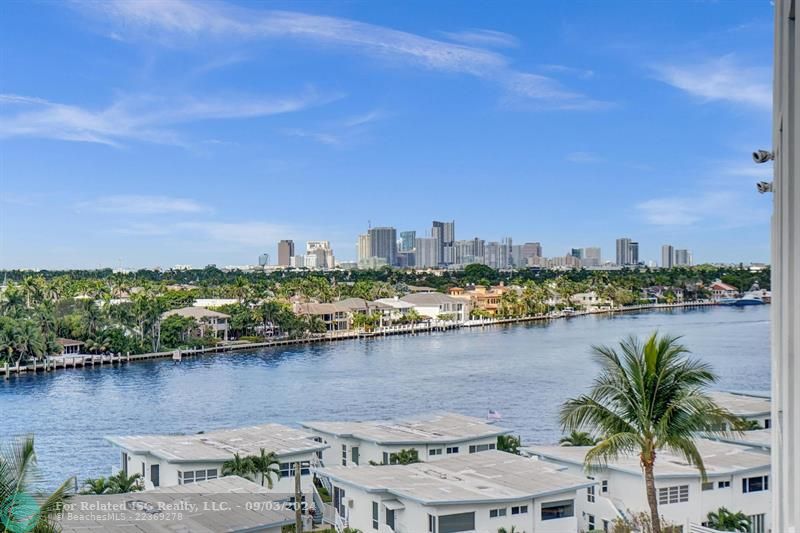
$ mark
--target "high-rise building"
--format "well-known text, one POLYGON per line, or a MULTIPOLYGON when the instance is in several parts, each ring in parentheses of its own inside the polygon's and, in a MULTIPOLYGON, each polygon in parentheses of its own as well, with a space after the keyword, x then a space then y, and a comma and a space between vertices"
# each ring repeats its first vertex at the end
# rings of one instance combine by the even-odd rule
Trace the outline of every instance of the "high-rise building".
POLYGON ((453 250, 453 263, 460 266, 465 266, 471 264, 484 262, 484 250, 485 246, 483 240, 478 238, 473 238, 475 239, 454 241, 453 250))
POLYGON ((582 248, 572 248, 569 255, 578 259, 583 259, 584 251, 582 248))
POLYGON ((662 268, 673 268, 675 261, 675 250, 673 246, 668 244, 664 244, 661 248, 661 264, 662 268))
POLYGON ((278 244, 278 266, 291 266, 291 259, 295 254, 295 248, 293 240, 281 240, 278 244))
POLYGON ((359 235, 358 239, 357 248, 357 258, 359 263, 371 257, 371 251, 370 236, 368 233, 359 235))
POLYGON ((396 229, 392 227, 378 227, 374 228, 370 228, 368 232, 370 243, 370 257, 375 257, 384 258, 389 266, 393 266, 396 264, 397 242, 397 238, 396 229))
POLYGON ((440 261, 439 252, 440 250, 439 239, 432 237, 426 238, 416 238, 415 243, 415 259, 416 267, 423 268, 435 268, 439 266, 440 261))
POLYGON ((511 259, 513 268, 518 268, 527 266, 526 260, 523 260, 522 253, 522 245, 513 245, 511 248, 511 259))
POLYGON ((416 231, 405 231, 400 233, 400 242, 399 251, 404 252, 409 252, 414 250, 415 244, 416 235, 416 231))
POLYGON ((692 251, 685 249, 678 249, 674 251, 674 259, 673 266, 692 266, 693 262, 692 257, 692 251))
POLYGON ((440 247, 439 252, 440 262, 444 264, 449 264, 453 263, 453 246, 455 234, 454 221, 448 222, 432 221, 431 237, 438 238, 440 242, 439 247, 440 247))
POLYGON ((325 240, 326 241, 307 241, 306 246, 306 258, 304 261, 304 265, 309 268, 334 268, 335 264, 335 259, 329 241, 325 240), (314 260, 308 259, 309 256, 315 256, 314 260), (309 266, 313 263, 315 266, 309 266))
POLYGON ((527 265, 532 265, 532 262, 528 259, 535 257, 542 257, 542 245, 538 242, 529 242, 522 245, 522 258, 523 262, 527 265))
POLYGON ((583 249, 583 254, 582 263, 584 266, 591 267, 600 266, 602 263, 601 248, 597 247, 587 247, 583 249))
POLYGON ((616 240, 616 264, 620 266, 633 265, 637 265, 639 262, 639 243, 628 238, 620 238, 616 240))

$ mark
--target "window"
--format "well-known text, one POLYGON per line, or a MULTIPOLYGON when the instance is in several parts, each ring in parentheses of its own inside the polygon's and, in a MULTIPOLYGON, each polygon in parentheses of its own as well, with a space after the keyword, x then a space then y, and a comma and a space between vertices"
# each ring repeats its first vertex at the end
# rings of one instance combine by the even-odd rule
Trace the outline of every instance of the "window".
POLYGON ((351 459, 354 465, 359 465, 360 457, 360 451, 358 446, 353 446, 351 449, 351 459))
POLYGON ((732 483, 728 480, 729 481, 719 481, 717 487, 718 488, 720 489, 725 488, 729 488, 731 484, 732 483))
POLYGON ((595 486, 591 486, 587 487, 587 501, 591 503, 595 503, 595 486))
POLYGON ((456 533, 475 530, 475 512, 470 512, 468 513, 462 513, 440 516, 439 519, 439 533, 456 533))
POLYGON ((122 470, 126 477, 128 474, 128 464, 129 458, 127 453, 126 452, 122 452, 122 456, 121 460, 122 464, 122 470))
POLYGON ((705 482, 701 484, 701 487, 702 491, 709 491, 714 489, 714 482, 705 482))
MULTIPOLYGON (((289 477, 294 477, 295 473, 295 462, 288 462, 284 463, 280 463, 280 478, 289 477)), ((301 476, 308 475, 310 472, 310 461, 301 461, 301 476)))
POLYGON ((602 480, 601 483, 601 493, 608 493, 608 480, 602 480))
POLYGON ((428 514, 428 533, 436 533, 436 526, 437 524, 436 517, 430 514, 428 514))
POLYGON ((610 524, 608 520, 602 520, 603 525, 603 529, 604 533, 609 533, 610 524))
POLYGON ((376 530, 379 528, 379 503, 374 501, 372 503, 372 528, 376 530))
MULTIPOLYGON (((770 420, 769 418, 764 420, 764 427, 765 429, 769 429, 771 426, 771 418, 770 420)), ((754 515, 757 516, 761 516, 759 515, 754 515)))
POLYGON ((154 464, 150 466, 150 479, 154 487, 159 487, 160 481, 159 477, 160 479, 159 464, 154 464))
POLYGON ((574 500, 561 500, 563 501, 546 502, 541 504, 541 520, 551 520, 575 516, 574 515, 574 500))
POLYGON ((207 469, 192 471, 178 471, 178 484, 187 484, 207 480, 215 479, 218 477, 216 468, 214 469, 207 469))
POLYGON ((591 531, 595 530, 595 516, 590 514, 587 517, 588 530, 591 531))
POLYGON ((485 451, 492 449, 495 449, 495 444, 481 444, 479 445, 470 445, 469 448, 469 453, 473 453, 485 451))
POLYGON ((144 479, 145 477, 145 471, 146 465, 144 461, 142 463, 141 474, 141 478, 144 479))
POLYGON ((489 513, 489 517, 492 518, 503 517, 507 515, 507 509, 505 508, 500 508, 498 509, 490 509, 489 513))
POLYGON ((742 492, 745 493, 765 491, 769 489, 768 482, 768 476, 762 476, 747 478, 742 479, 742 492))
POLYGON ((751 515, 748 517, 750 520, 750 533, 765 533, 766 529, 765 526, 765 514, 761 514, 751 515))
POLYGON ((449 454, 455 454, 459 453, 459 447, 457 446, 453 446, 455 447, 447 447, 446 449, 446 453, 449 454))
POLYGON ((528 512, 528 508, 527 504, 522 506, 513 506, 511 509, 511 513, 512 515, 523 514, 527 514, 528 512))
POLYGON ((442 455, 442 449, 440 448, 436 448, 434 449, 430 449, 429 451, 429 455, 432 456, 438 455, 442 455))
POLYGON ((393 531, 395 528, 395 511, 387 508, 386 511, 385 515, 385 519, 386 525, 390 527, 393 531))
POLYGON ((382 463, 385 465, 389 464, 389 456, 388 452, 383 452, 383 459, 382 463))
POLYGON ((347 445, 342 443, 341 448, 341 465, 343 466, 347 466, 347 445))
POLYGON ((670 504, 688 502, 689 496, 689 485, 681 485, 679 486, 675 486, 659 488, 659 504, 663 505, 666 504, 670 504))

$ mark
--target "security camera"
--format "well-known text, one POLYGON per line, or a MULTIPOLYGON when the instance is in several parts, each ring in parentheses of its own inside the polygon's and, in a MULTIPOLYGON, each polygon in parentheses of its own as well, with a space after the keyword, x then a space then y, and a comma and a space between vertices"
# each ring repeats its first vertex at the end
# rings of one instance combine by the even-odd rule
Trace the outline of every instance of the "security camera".
POLYGON ((774 159, 774 153, 769 151, 763 150, 758 150, 753 152, 752 156, 754 161, 759 164, 767 162, 774 159))
POLYGON ((757 188, 758 192, 762 194, 773 191, 773 182, 769 181, 761 181, 757 183, 757 188))

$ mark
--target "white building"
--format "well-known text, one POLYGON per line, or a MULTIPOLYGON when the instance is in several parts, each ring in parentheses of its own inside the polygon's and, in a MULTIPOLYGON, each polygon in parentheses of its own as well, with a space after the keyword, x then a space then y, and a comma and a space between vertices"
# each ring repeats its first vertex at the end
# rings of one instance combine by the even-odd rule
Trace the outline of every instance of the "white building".
POLYGON ((393 464, 395 454, 405 449, 416 450, 419 460, 424 462, 496 449, 497 437, 509 432, 481 419, 453 413, 441 413, 421 416, 413 419, 387 421, 337 422, 314 421, 301 424, 330 447, 323 450, 322 460, 325 465, 351 466, 373 464, 393 464))
POLYGON ((374 301, 388 306, 392 308, 390 315, 392 319, 397 319, 407 315, 410 310, 414 308, 413 304, 399 299, 397 296, 393 298, 381 298, 374 301))
POLYGON ((215 337, 228 341, 230 315, 200 307, 191 306, 178 309, 171 310, 162 314, 162 319, 175 315, 187 318, 193 318, 197 323, 197 328, 200 336, 204 335, 206 331, 211 331, 215 337))
MULTIPOLYGON (((659 501, 659 512, 667 521, 683 527, 683 531, 689 531, 689 524, 701 524, 707 521, 707 514, 724 507, 733 512, 741 512, 750 517, 752 525, 751 533, 767 533, 770 529, 770 497, 769 484, 770 458, 768 454, 743 446, 698 438, 697 444, 707 472, 707 480, 703 481, 696 467, 687 463, 684 458, 664 450, 659 451, 655 466, 655 483, 659 501)), ((632 454, 610 462, 606 467, 592 472, 591 477, 600 486, 584 490, 577 505, 578 526, 583 529, 609 530, 615 519, 634 513, 649 512, 643 476, 638 455, 632 454)), ((566 468, 571 474, 587 476, 584 466, 584 458, 590 447, 548 446, 528 446, 523 451, 543 461, 566 468)))
POLYGON ((721 407, 729 411, 733 414, 741 418, 758 423, 759 427, 763 429, 767 429, 771 427, 771 400, 767 397, 753 394, 715 391, 709 393, 709 396, 721 407))
POLYGON ((573 305, 577 305, 582 309, 589 311, 601 308, 605 308, 612 307, 612 302, 609 300, 601 297, 594 291, 587 291, 589 292, 576 293, 570 297, 570 301, 573 305))
POLYGON ((454 320, 458 322, 463 322, 469 319, 470 315, 470 307, 469 302, 462 299, 456 298, 437 292, 430 292, 426 293, 417 293, 404 296, 401 300, 412 304, 419 314, 435 319, 439 318, 442 315, 452 315, 454 320))
POLYGON ((76 495, 69 498, 62 511, 56 515, 58 530, 63 533, 174 533, 179 531, 199 532, 223 531, 235 533, 257 532, 268 533, 281 533, 282 527, 294 523, 294 513, 290 511, 285 501, 274 499, 259 485, 237 476, 226 477, 185 485, 159 488, 142 492, 104 495, 76 495))
POLYGON ((349 468, 340 466, 321 469, 316 474, 328 479, 333 486, 333 507, 340 523, 362 531, 378 531, 382 533, 446 533, 469 532, 496 533, 501 527, 527 533, 552 532, 550 533, 578 532, 575 506, 578 493, 594 483, 583 476, 571 475, 540 461, 535 461, 505 452, 488 451, 443 459, 434 463, 349 468))
POLYGON ((294 463, 301 462, 301 484, 304 492, 311 489, 310 463, 321 456, 321 452, 327 447, 309 432, 276 424, 265 424, 256 426, 220 430, 190 435, 154 435, 107 437, 108 441, 121 448, 121 469, 126 475, 141 474, 146 489, 188 484, 221 477, 223 463, 233 458, 237 452, 241 457, 259 455, 262 448, 268 453, 274 451, 280 462, 281 477, 274 481, 273 491, 277 493, 292 493, 294 489, 294 463))

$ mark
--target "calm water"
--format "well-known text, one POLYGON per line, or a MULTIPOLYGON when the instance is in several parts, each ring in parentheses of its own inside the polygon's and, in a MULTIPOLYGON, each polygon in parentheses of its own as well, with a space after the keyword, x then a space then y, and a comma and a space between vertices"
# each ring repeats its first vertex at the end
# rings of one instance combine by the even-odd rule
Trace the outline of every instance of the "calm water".
POLYGON ((611 317, 583 317, 543 324, 500 327, 264 350, 245 354, 210 356, 177 364, 167 361, 140 363, 114 368, 79 369, 0 380, 0 442, 15 434, 34 433, 40 465, 51 480, 108 474, 118 460, 118 452, 103 440, 104 435, 147 433, 189 432, 273 421, 291 424, 309 419, 364 419, 392 417, 443 409, 484 417, 489 407, 502 412, 504 425, 520 433, 525 441, 546 443, 558 440, 557 410, 562 401, 585 390, 598 369, 588 353, 591 343, 611 343, 630 333, 643 335, 654 330, 681 335, 694 354, 713 365, 720 377, 719 389, 769 392, 769 307, 760 306, 745 308, 709 308, 698 310, 649 312, 611 317))

